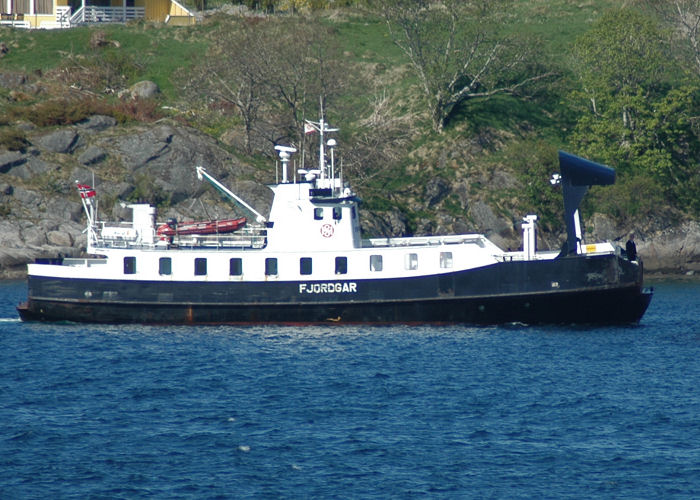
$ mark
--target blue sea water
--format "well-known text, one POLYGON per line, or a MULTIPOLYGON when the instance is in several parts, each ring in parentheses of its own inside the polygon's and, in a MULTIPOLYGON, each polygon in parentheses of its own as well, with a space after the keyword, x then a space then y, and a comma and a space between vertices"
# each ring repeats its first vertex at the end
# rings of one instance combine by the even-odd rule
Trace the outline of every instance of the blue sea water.
POLYGON ((700 498, 700 283, 659 283, 649 310, 638 327, 344 327, 174 327, 26 324, 18 321, 13 307, 27 294, 23 282, 0 282, 0 498, 635 498, 700 498))

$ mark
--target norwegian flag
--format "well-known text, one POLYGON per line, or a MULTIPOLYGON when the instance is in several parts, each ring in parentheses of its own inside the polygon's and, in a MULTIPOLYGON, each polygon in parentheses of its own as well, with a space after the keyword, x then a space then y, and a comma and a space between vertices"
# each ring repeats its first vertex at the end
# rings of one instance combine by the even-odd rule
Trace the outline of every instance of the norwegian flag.
POLYGON ((305 135, 312 134, 316 132, 316 128, 312 125, 310 123, 306 122, 304 125, 304 133, 305 135))
POLYGON ((81 184, 77 182, 76 181, 77 188, 82 199, 85 199, 93 197, 96 195, 96 191, 90 186, 85 184, 81 184))

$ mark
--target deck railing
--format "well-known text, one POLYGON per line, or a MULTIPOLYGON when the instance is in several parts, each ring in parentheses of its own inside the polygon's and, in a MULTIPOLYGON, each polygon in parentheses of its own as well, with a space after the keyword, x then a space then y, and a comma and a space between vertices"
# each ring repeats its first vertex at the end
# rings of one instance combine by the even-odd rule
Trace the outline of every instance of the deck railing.
POLYGON ((70 19, 71 25, 82 23, 113 23, 126 22, 130 20, 141 19, 145 17, 145 8, 141 7, 113 7, 93 6, 87 5, 77 10, 75 14, 70 19))
POLYGON ((25 29, 30 27, 30 22, 24 19, 24 14, 5 14, 4 12, 0 18, 0 25, 13 27, 18 28, 25 28, 25 29))

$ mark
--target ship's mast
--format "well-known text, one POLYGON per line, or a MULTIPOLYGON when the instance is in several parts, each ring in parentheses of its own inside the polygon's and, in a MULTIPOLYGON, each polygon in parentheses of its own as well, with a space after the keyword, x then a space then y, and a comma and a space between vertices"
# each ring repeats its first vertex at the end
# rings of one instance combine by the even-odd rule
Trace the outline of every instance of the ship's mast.
POLYGON ((319 132, 319 160, 320 180, 326 180, 328 176, 327 165, 325 159, 325 141, 324 136, 326 132, 337 132, 339 128, 329 128, 328 123, 325 121, 324 116, 323 103, 321 98, 320 109, 320 117, 319 122, 313 122, 305 119, 305 123, 319 132))

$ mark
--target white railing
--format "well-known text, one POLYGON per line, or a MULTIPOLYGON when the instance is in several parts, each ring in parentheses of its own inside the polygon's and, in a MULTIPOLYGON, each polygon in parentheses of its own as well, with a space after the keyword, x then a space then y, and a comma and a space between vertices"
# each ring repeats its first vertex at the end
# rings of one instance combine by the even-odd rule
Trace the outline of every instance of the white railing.
POLYGON ((372 238, 362 240, 362 247, 386 247, 409 246, 431 246, 451 244, 462 244, 469 243, 476 244, 483 247, 485 238, 482 235, 477 234, 473 235, 458 235, 436 236, 414 237, 402 237, 372 238))
POLYGON ((69 6, 56 6, 56 21, 57 25, 61 28, 67 28, 71 27, 70 20, 72 12, 72 8, 69 6))
POLYGON ((69 20, 70 24, 73 25, 77 24, 83 21, 84 10, 81 6, 75 13, 73 13, 69 20))
POLYGON ((3 14, 3 16, 0 20, 0 25, 5 26, 9 26, 17 28, 22 28, 26 29, 30 28, 30 24, 28 20, 18 19, 16 15, 11 15, 3 14))
POLYGON ((86 23, 113 23, 124 22, 136 19, 141 19, 145 17, 145 7, 107 7, 86 5, 84 8, 79 9, 70 19, 71 24, 86 23))

